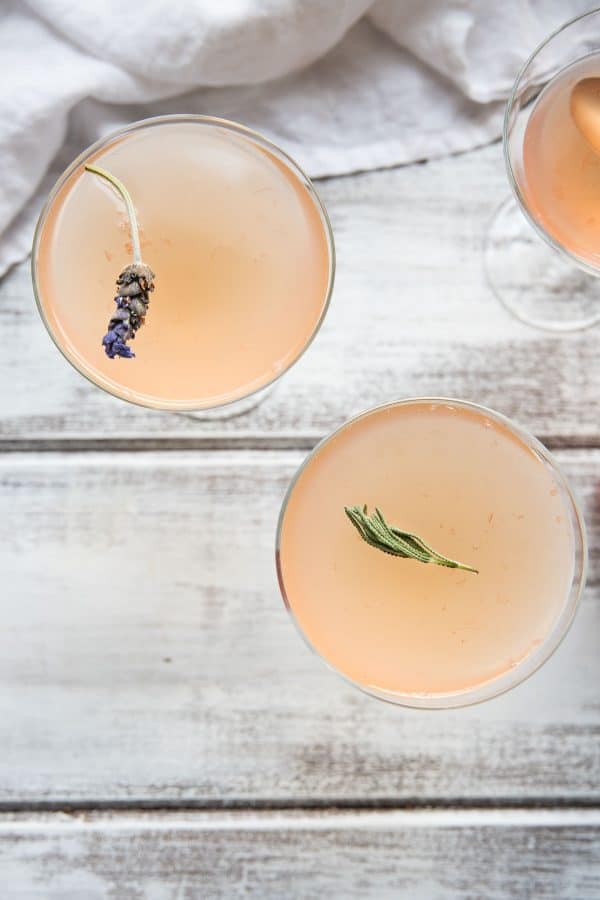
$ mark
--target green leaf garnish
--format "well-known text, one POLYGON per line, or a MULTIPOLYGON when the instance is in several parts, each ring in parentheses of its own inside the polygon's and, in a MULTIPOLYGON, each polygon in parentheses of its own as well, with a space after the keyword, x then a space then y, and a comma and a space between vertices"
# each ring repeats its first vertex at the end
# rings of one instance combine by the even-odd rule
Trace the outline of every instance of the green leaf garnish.
POLYGON ((394 556, 413 559, 423 563, 430 563, 451 568, 458 569, 478 574, 478 570, 470 566, 448 558, 436 552, 417 535, 402 531, 387 523, 381 511, 377 508, 373 514, 369 515, 366 504, 362 509, 357 506, 343 508, 346 514, 361 536, 366 542, 377 549, 394 556))

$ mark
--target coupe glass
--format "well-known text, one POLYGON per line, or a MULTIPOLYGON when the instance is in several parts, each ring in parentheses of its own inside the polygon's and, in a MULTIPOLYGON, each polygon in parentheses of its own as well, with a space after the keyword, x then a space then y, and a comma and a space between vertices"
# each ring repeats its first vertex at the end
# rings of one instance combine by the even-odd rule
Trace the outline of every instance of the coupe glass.
MULTIPOLYGON (((549 232, 527 198, 524 158, 525 135, 530 117, 541 92, 562 70, 600 50, 600 10, 596 9, 569 21, 548 37, 532 54, 519 73, 507 105, 504 122, 503 145, 509 183, 513 193, 496 211, 487 234, 484 256, 488 282, 497 298, 512 314, 525 323, 545 330, 558 332, 582 330, 600 322, 600 251, 598 261, 580 256, 549 232)), ((600 56, 596 72, 600 76, 600 56)))
MULTIPOLYGON (((335 255, 333 235, 327 213, 310 180, 300 168, 285 152, 261 135, 236 123, 207 116, 185 115, 168 115, 134 123, 100 140, 81 154, 60 177, 50 194, 37 224, 32 251, 32 277, 35 296, 39 312, 53 341, 66 359, 87 379, 112 395, 141 406, 188 413, 200 418, 223 418, 244 413, 263 400, 279 380, 304 353, 318 332, 327 312, 333 287, 335 268, 335 255), (72 336, 67 335, 57 315, 53 313, 53 298, 50 288, 45 284, 42 256, 46 228, 51 235, 52 222, 60 221, 69 192, 76 189, 81 178, 95 179, 92 175, 84 175, 82 171, 87 162, 96 161, 103 166, 103 153, 117 154, 130 138, 136 141, 149 134, 155 142, 152 146, 157 146, 154 136, 158 131, 162 142, 158 146, 163 148, 166 140, 172 140, 172 128, 187 129, 186 134, 191 135, 187 146, 185 137, 174 145, 181 158, 181 166, 202 165, 195 162, 196 147, 206 140, 227 147, 227 142, 243 149, 238 150, 240 157, 258 160, 255 168, 247 171, 259 171, 259 179, 270 165, 280 181, 275 182, 284 199, 294 191, 295 203, 294 211, 298 222, 307 221, 309 209, 311 226, 322 230, 319 235, 319 252, 323 252, 323 294, 314 294, 315 321, 308 323, 306 335, 298 339, 297 345, 282 344, 286 354, 281 363, 273 359, 273 366, 267 367, 249 384, 245 382, 235 386, 225 394, 205 397, 200 384, 196 385, 191 382, 190 393, 195 392, 193 400, 179 396, 145 396, 143 392, 131 390, 119 383, 117 368, 113 372, 101 366, 80 350, 72 336)), ((235 216, 235 193, 238 183, 243 184, 245 202, 244 223, 253 213, 257 236, 252 244, 254 236, 248 223, 248 244, 241 250, 227 233, 219 233, 220 245, 214 249, 229 253, 234 265, 240 257, 246 266, 260 262, 260 251, 264 251, 264 257, 269 259, 270 248, 264 235, 259 230, 267 208, 279 209, 281 198, 276 192, 273 200, 265 199, 270 197, 269 190, 259 184, 254 192, 249 189, 251 176, 238 174, 245 171, 242 163, 230 156, 226 158, 227 195, 223 199, 222 206, 226 222, 233 222, 238 234, 243 228, 237 225, 240 216, 235 216), (253 251, 257 256, 250 256, 253 251)), ((156 177, 156 183, 148 186, 142 184, 133 200, 139 199, 144 202, 175 204, 174 200, 160 180, 160 172, 156 177)), ((210 233, 211 223, 208 212, 202 220, 200 212, 190 227, 190 235, 196 242, 195 246, 202 248, 210 233)), ((298 269, 297 250, 290 239, 287 249, 289 255, 284 262, 292 274, 298 269)), ((164 343, 170 348, 171 356, 159 365, 162 372, 171 360, 177 363, 177 347, 175 339, 167 333, 164 343)), ((231 348, 218 347, 213 351, 216 359, 227 359, 230 352, 235 359, 236 346, 233 341, 231 348)), ((93 209, 82 221, 82 228, 94 229, 93 209)), ((243 302, 243 285, 239 276, 236 282, 237 304, 243 302)), ((154 245, 170 243, 157 229, 154 245)), ((249 333, 244 339, 250 342, 260 342, 262 335, 249 333)), ((153 304, 159 304, 159 290, 163 285, 158 271, 157 290, 153 304)), ((107 292, 107 320, 113 309, 111 294, 107 292)), ((181 330, 183 313, 175 311, 175 325, 181 330)), ((223 285, 218 286, 227 302, 227 271, 223 285)), ((99 271, 90 271, 87 281, 100 279, 99 271)), ((274 176, 265 174, 264 179, 272 191, 274 176)), ((304 253, 318 252, 313 248, 317 245, 316 238, 314 244, 308 243, 304 253)), ((262 321, 267 332, 269 327, 268 314, 265 310, 262 321)), ((218 157, 219 150, 211 149, 211 166, 218 157)), ((85 281, 81 286, 81 304, 85 303, 85 281)), ((200 290, 190 277, 190 291, 200 290)), ((251 316, 250 294, 246 316, 251 316)), ((78 247, 67 251, 77 257, 78 247)), ((250 321, 250 331, 259 329, 250 321)), ((185 285, 185 271, 181 275, 181 283, 185 285)), ((101 257, 100 261, 105 268, 108 264, 101 257)), ((101 331, 98 331, 98 343, 100 347, 101 331)), ((151 305, 149 318, 156 307, 151 305)), ((135 361, 127 361, 127 365, 136 365, 135 361)), ((114 291, 114 282, 107 291, 114 291)), ((94 343, 94 350, 104 359, 100 350, 96 351, 94 343)), ((274 212, 272 221, 278 221, 274 212)), ((187 170, 182 170, 187 178, 187 170)), ((106 324, 103 319, 101 327, 106 324)), ((106 164, 110 170, 110 162, 106 164)))
MULTIPOLYGON (((550 658, 566 634, 574 618, 584 586, 587 561, 587 544, 584 520, 576 499, 556 460, 537 439, 501 414, 471 402, 444 398, 414 398, 385 404, 366 411, 340 426, 313 449, 293 477, 283 501, 277 529, 275 553, 278 578, 283 601, 301 636, 318 657, 347 681, 371 696, 406 707, 444 709, 472 705, 499 695, 523 682, 550 658), (460 689, 436 693, 401 692, 354 679, 317 647, 315 638, 338 654, 340 641, 348 652, 343 658, 357 660, 356 642, 360 639, 353 625, 350 630, 339 613, 342 608, 352 618, 354 600, 336 598, 326 625, 315 626, 315 603, 307 614, 297 573, 311 564, 310 576, 325 585, 344 564, 348 550, 340 548, 337 519, 334 526, 329 515, 333 497, 337 509, 338 493, 355 497, 358 484, 358 496, 365 500, 362 490, 367 484, 377 494, 378 482, 366 471, 362 455, 366 445, 363 431, 354 447, 358 455, 354 457, 344 447, 344 434, 351 434, 371 419, 383 421, 395 412, 447 408, 458 414, 480 419, 486 430, 497 425, 509 442, 517 443, 546 469, 555 486, 551 492, 560 497, 572 538, 570 577, 562 601, 548 630, 522 659, 494 677, 479 681, 460 689), (300 536, 297 509, 314 507, 316 519, 320 517, 334 551, 331 559, 306 559, 307 549, 300 536), (323 476, 318 475, 319 458, 324 461, 321 473, 327 473, 329 496, 323 496, 323 476), (301 619, 310 626, 306 631, 301 619)), ((362 603, 371 616, 381 615, 386 622, 386 610, 381 611, 379 593, 373 588, 362 596, 362 603)), ((378 445, 377 452, 385 467, 387 457, 406 454, 408 448, 400 442, 398 446, 378 445)), ((435 432, 436 452, 443 453, 448 441, 440 424, 435 432)), ((424 481, 420 472, 415 478, 415 492, 424 485, 433 490, 431 481, 424 481)), ((427 660, 428 646, 425 638, 423 649, 419 644, 420 661, 427 660)), ((363 640, 378 641, 382 635, 375 631, 363 640)), ((352 576, 359 577, 362 563, 358 560, 352 576)), ((432 445, 423 445, 423 454, 428 460, 432 445)), ((411 622, 415 612, 408 604, 407 621, 411 622)), ((320 540, 320 523, 315 522, 315 539, 320 540)), ((350 589, 342 579, 343 590, 356 590, 355 582, 350 589)), ((327 604, 326 588, 325 595, 319 597, 319 604, 327 604)), ((375 575, 372 584, 380 584, 375 575)))

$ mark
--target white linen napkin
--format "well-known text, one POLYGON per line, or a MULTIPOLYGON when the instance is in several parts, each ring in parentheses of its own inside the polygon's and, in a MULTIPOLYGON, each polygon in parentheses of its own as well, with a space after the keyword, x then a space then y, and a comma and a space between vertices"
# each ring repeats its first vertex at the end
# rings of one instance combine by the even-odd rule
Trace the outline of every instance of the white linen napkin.
POLYGON ((130 121, 169 112, 205 113, 237 120, 266 134, 288 151, 313 177, 393 165, 464 150, 495 138, 500 134, 503 103, 520 66, 539 41, 564 20, 590 7, 581 0, 331 0, 105 0, 92 3, 69 0, 1 0, 0 26, 0 275, 29 252, 35 220, 50 186, 69 161, 94 140, 130 121))

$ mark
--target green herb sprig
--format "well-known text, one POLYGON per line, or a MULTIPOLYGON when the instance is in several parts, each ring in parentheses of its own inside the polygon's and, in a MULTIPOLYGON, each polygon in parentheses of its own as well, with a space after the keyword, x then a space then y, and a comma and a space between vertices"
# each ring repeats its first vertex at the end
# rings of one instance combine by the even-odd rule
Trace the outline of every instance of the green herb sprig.
POLYGON ((448 558, 436 552, 417 535, 402 531, 388 523, 378 508, 369 516, 366 504, 362 509, 358 506, 344 507, 346 514, 361 536, 367 543, 377 549, 394 556, 413 559, 426 564, 431 563, 438 565, 478 574, 478 570, 473 567, 448 558))

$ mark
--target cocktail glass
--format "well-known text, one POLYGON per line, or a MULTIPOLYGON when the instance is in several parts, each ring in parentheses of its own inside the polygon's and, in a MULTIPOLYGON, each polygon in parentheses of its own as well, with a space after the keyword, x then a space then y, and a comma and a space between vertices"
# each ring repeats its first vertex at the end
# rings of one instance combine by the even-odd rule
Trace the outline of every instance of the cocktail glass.
POLYGON ((327 213, 309 179, 289 156, 261 135, 235 123, 205 116, 171 115, 137 122, 91 146, 70 165, 53 189, 39 219, 33 244, 32 271, 37 306, 52 339, 66 359, 87 379, 117 397, 144 406, 214 417, 236 415, 255 405, 305 352, 324 321, 332 290, 335 266, 334 241, 327 213), (134 359, 107 358, 101 340, 114 309, 115 278, 132 260, 131 234, 123 200, 110 184, 83 168, 89 163, 105 169, 125 183, 137 211, 143 260, 157 275, 145 325, 136 334, 134 359))
POLYGON ((377 698, 406 706, 428 708, 458 707, 486 700, 513 688, 538 669, 553 654, 573 620, 585 581, 586 539, 583 518, 569 484, 553 457, 536 439, 503 416, 481 406, 457 400, 422 398, 390 403, 365 412, 341 426, 315 448, 297 472, 283 501, 276 537, 276 564, 283 600, 302 636, 321 658, 351 683, 377 698), (345 507, 366 505, 371 513, 377 506, 388 522, 404 532, 417 535, 440 554, 477 569, 478 573, 387 554, 363 540, 345 513, 345 507))
POLYGON ((495 295, 512 314, 527 324, 550 331, 573 331, 587 328, 600 322, 600 179, 600 156, 580 134, 570 113, 569 100, 571 89, 579 79, 600 75, 600 10, 593 10, 566 23, 547 38, 532 54, 519 73, 506 108, 503 136, 504 153, 509 182, 513 193, 495 213, 487 234, 484 254, 487 279, 495 295))

